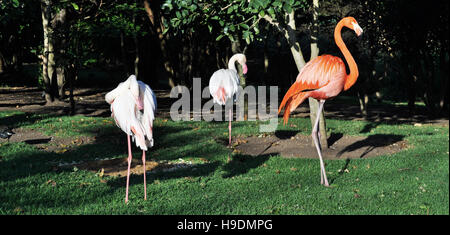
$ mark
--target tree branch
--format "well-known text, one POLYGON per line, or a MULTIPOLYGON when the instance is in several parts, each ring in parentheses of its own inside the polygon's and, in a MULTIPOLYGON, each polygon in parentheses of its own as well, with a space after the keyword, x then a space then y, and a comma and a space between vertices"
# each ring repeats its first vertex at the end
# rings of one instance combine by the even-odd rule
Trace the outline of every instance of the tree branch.
POLYGON ((271 17, 267 14, 265 14, 264 17, 259 16, 259 18, 263 18, 269 23, 277 28, 280 32, 284 34, 286 30, 285 28, 281 26, 279 22, 275 22, 272 17, 271 17))
POLYGON ((222 8, 221 7, 221 11, 225 10, 230 7, 235 3, 237 2, 235 1, 233 1, 233 2, 222 8))
POLYGON ((153 26, 155 25, 154 22, 154 15, 147 0, 145 0, 144 3, 144 7, 151 22, 153 26))

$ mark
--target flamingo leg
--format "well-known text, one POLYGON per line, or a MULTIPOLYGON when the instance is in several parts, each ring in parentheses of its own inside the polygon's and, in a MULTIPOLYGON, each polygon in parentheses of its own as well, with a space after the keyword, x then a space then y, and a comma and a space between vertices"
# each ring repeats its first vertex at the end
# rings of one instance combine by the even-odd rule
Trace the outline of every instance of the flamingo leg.
POLYGON ((129 202, 128 201, 128 194, 129 184, 130 172, 130 168, 132 159, 131 146, 130 135, 127 134, 128 146, 128 164, 127 177, 126 188, 126 192, 125 203, 129 202))
POLYGON ((323 160, 319 136, 319 122, 321 113, 323 109, 323 106, 325 101, 320 99, 319 106, 317 113, 317 117, 312 131, 312 137, 316 147, 319 157, 321 169, 321 184, 324 184, 325 186, 329 186, 325 170, 325 168, 323 160))
POLYGON ((146 182, 146 166, 145 164, 146 160, 145 151, 143 150, 142 160, 143 164, 143 168, 144 182, 144 199, 145 201, 147 197, 146 182))
POLYGON ((232 114, 232 110, 230 107, 229 112, 229 128, 228 126, 229 132, 229 146, 231 146, 231 126, 232 114))

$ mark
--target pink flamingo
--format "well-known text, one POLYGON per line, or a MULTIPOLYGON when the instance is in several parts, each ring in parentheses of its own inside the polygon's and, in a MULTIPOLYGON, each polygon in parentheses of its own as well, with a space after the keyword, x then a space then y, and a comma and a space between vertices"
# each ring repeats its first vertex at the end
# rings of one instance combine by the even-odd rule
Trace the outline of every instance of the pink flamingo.
MULTIPOLYGON (((246 63, 246 58, 244 54, 234 54, 230 59, 228 63, 228 69, 221 69, 214 72, 210 79, 209 83, 209 87, 210 93, 213 98, 214 103, 221 105, 225 105, 226 101, 229 99, 233 99, 233 102, 235 102, 238 96, 239 89, 239 76, 237 70, 235 66, 235 61, 242 65, 244 75, 248 71, 246 63)), ((231 121, 233 117, 232 114, 232 106, 229 110, 229 145, 231 145, 231 121)))
POLYGON ((320 138, 318 130, 319 126, 320 115, 322 111, 325 100, 335 97, 343 90, 348 90, 356 81, 359 74, 356 63, 343 41, 341 35, 341 31, 344 26, 354 30, 358 37, 364 32, 353 17, 346 17, 337 23, 334 33, 335 42, 343 54, 349 66, 350 74, 347 74, 344 62, 338 57, 327 55, 323 55, 316 58, 307 63, 300 72, 295 82, 286 93, 279 107, 278 114, 285 106, 284 118, 284 125, 288 122, 290 112, 296 109, 306 98, 311 97, 319 100, 319 105, 317 115, 314 126, 312 130, 312 137, 316 147, 319 156, 321 169, 321 183, 329 187, 322 156, 320 142, 318 141, 320 138))
POLYGON ((138 81, 134 75, 131 75, 127 80, 119 84, 118 87, 106 94, 105 99, 111 106, 111 115, 114 119, 117 126, 121 128, 127 135, 128 145, 128 165, 125 203, 128 203, 128 192, 130 172, 130 168, 132 157, 130 136, 132 136, 137 146, 143 151, 142 158, 144 173, 144 200, 146 200, 147 193, 146 188, 146 170, 145 161, 146 159, 145 152, 148 148, 153 146, 153 135, 152 130, 156 107, 156 98, 150 87, 141 81, 138 81))

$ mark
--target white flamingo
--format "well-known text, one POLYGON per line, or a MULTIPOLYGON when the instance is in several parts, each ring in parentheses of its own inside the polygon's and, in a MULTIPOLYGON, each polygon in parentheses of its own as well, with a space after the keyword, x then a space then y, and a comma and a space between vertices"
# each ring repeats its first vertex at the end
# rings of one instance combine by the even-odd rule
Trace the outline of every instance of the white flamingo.
MULTIPOLYGON (((243 73, 246 74, 247 72, 246 58, 244 54, 234 54, 230 59, 228 65, 228 69, 221 69, 214 72, 210 79, 209 84, 209 88, 211 96, 213 97, 214 103, 218 103, 220 105, 224 105, 228 99, 233 99, 233 103, 237 100, 239 89, 239 76, 237 70, 235 66, 235 61, 242 65, 243 73)), ((229 145, 231 145, 231 130, 232 110, 232 106, 229 110, 229 145)))
POLYGON ((146 159, 145 152, 148 148, 153 146, 153 135, 152 130, 156 107, 156 98, 150 87, 146 84, 136 79, 135 75, 131 75, 127 80, 121 83, 113 90, 106 94, 105 99, 111 106, 111 115, 114 119, 117 126, 121 128, 127 135, 128 143, 128 165, 125 204, 128 202, 128 192, 130 172, 130 168, 132 157, 130 136, 132 136, 134 141, 139 148, 143 151, 142 158, 144 173, 144 200, 146 200, 147 193, 146 190, 146 172, 145 161, 146 159))

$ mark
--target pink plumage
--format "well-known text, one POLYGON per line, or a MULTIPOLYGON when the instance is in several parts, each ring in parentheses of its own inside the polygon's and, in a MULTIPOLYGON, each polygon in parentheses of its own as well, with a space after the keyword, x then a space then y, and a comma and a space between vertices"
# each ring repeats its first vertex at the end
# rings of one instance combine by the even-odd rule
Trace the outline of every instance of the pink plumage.
MULTIPOLYGON (((225 105, 230 98, 233 102, 237 100, 239 93, 239 76, 237 70, 235 66, 235 62, 240 63, 243 69, 243 73, 246 74, 248 70, 246 63, 246 58, 244 54, 234 54, 230 59, 228 65, 228 69, 220 69, 213 73, 210 79, 209 83, 209 87, 210 93, 213 98, 214 103, 221 105, 225 105)), ((229 144, 231 144, 231 127, 232 111, 233 110, 229 109, 229 144)))
POLYGON ((134 75, 131 75, 127 80, 119 84, 118 87, 106 94, 105 99, 111 106, 111 115, 114 119, 117 126, 127 134, 128 144, 128 168, 126 192, 125 202, 128 202, 128 187, 129 183, 130 167, 132 156, 131 151, 130 136, 132 136, 133 140, 136 144, 143 152, 142 158, 144 170, 144 182, 145 194, 144 198, 146 199, 145 151, 154 144, 153 137, 153 120, 155 119, 156 101, 156 97, 150 87, 141 81, 138 81, 134 75))

